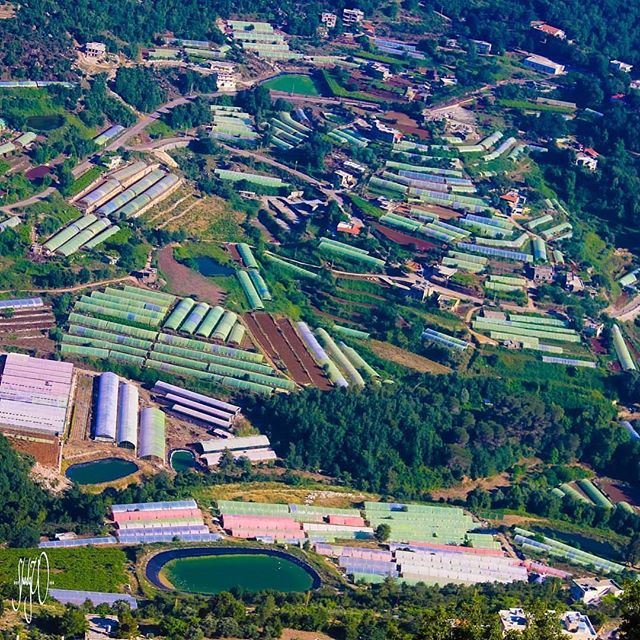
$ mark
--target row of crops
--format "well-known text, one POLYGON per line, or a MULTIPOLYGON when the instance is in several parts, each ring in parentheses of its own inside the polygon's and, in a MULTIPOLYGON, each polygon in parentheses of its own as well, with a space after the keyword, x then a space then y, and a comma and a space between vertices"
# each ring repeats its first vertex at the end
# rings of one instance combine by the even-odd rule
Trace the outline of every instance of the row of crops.
POLYGON ((276 147, 283 150, 288 150, 297 146, 306 140, 312 132, 311 128, 293 119, 290 113, 282 111, 278 116, 272 119, 270 124, 271 128, 271 143, 276 147))

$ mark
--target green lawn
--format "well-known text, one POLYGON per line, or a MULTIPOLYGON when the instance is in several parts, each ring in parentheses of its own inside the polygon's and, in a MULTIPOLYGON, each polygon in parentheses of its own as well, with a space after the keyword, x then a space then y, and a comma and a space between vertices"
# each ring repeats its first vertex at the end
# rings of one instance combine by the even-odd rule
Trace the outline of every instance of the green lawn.
POLYGON ((320 95, 316 85, 311 77, 305 75, 291 74, 284 74, 266 81, 263 86, 271 90, 303 95, 310 96, 316 96, 320 95))

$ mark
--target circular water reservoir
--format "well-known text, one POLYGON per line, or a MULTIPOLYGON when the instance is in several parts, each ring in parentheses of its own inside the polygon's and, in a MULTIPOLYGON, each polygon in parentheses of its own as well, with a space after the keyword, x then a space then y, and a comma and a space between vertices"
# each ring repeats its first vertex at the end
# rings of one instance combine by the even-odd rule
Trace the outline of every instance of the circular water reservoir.
POLYGON ((160 553, 153 557, 147 565, 147 577, 156 587, 190 593, 211 594, 237 589, 253 592, 268 590, 284 592, 304 592, 320 586, 320 577, 312 567, 296 557, 281 551, 270 549, 210 548, 187 548, 172 550, 160 553))
POLYGON ((130 475, 139 469, 138 465, 130 461, 120 458, 106 458, 85 463, 75 464, 69 467, 66 472, 66 476, 73 481, 81 485, 87 485, 104 483, 114 481, 130 475))
POLYGON ((172 452, 170 459, 170 464, 173 469, 178 472, 185 471, 196 467, 196 460, 195 456, 191 451, 184 449, 177 449, 172 452))

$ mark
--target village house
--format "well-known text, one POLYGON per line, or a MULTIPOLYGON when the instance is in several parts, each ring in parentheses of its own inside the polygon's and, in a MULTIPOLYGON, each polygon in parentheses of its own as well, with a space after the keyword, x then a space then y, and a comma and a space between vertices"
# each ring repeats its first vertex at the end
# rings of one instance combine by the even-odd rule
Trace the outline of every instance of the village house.
POLYGON ((615 582, 609 578, 589 577, 585 577, 574 580, 571 586, 571 595, 574 601, 579 601, 587 605, 598 606, 606 595, 611 595, 617 597, 623 593, 623 589, 615 582))
POLYGON ((545 35, 564 40, 566 39, 566 32, 558 27, 553 26, 541 21, 534 21, 530 23, 532 28, 537 31, 545 35))

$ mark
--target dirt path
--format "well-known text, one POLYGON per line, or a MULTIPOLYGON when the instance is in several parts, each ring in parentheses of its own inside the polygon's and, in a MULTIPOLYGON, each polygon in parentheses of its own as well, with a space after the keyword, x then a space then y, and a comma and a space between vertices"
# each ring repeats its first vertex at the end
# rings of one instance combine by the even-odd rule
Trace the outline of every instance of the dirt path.
POLYGON ((0 290, 0 293, 5 293, 22 292, 43 294, 62 293, 73 292, 80 291, 87 288, 95 288, 117 283, 128 281, 138 283, 137 279, 129 275, 124 277, 115 278, 78 285, 71 287, 51 289, 25 289, 17 290, 13 289, 7 290, 0 290))
POLYGON ((226 292, 211 280, 201 275, 184 265, 176 261, 173 256, 173 245, 168 245, 158 252, 158 266, 166 278, 170 290, 177 295, 195 296, 200 300, 214 305, 223 304, 226 297, 226 292))
POLYGON ((177 214, 169 218, 162 223, 156 228, 162 229, 172 222, 181 218, 185 215, 198 204, 201 202, 198 198, 196 200, 188 205, 184 210, 177 214))

